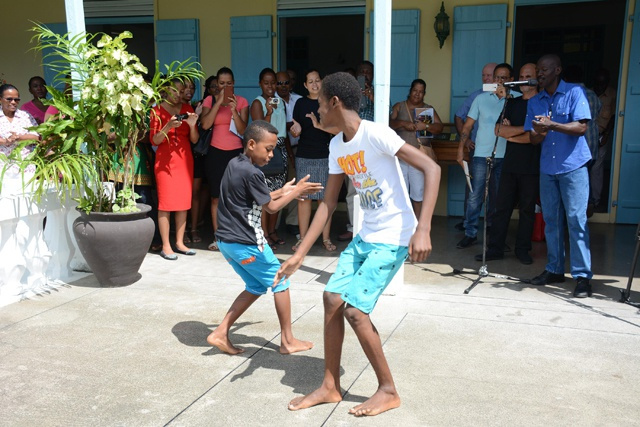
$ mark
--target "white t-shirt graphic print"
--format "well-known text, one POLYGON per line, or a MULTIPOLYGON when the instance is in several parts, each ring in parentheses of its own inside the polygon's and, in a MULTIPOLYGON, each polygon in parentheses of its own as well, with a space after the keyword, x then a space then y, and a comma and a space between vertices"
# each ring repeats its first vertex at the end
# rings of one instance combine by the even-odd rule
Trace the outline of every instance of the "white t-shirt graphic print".
POLYGON ((395 153, 406 143, 396 133, 387 126, 363 120, 355 136, 351 141, 345 142, 342 131, 330 141, 329 174, 346 174, 352 182, 360 199, 360 204, 364 212, 364 219, 360 235, 365 242, 390 244, 402 246, 407 246, 416 227, 417 223, 395 153))

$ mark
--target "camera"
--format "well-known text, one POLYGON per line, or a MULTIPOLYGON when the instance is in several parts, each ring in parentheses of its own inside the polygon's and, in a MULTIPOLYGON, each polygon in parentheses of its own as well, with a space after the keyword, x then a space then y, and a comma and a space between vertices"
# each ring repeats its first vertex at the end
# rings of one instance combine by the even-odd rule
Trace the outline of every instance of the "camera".
POLYGON ((271 98, 270 103, 269 101, 270 105, 275 106, 279 105, 280 101, 280 98, 274 97, 275 98, 271 98))
POLYGON ((181 121, 185 120, 189 117, 188 113, 183 113, 185 114, 177 114, 175 117, 176 120, 181 121))

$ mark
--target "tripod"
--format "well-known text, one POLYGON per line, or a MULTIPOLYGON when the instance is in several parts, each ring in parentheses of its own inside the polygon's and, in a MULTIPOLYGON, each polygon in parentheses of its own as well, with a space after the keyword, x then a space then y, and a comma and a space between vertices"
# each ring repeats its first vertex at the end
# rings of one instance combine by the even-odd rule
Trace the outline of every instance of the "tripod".
POLYGON ((632 263, 630 274, 629 276, 626 290, 620 290, 621 294, 620 302, 625 303, 632 305, 636 307, 640 307, 640 303, 630 301, 630 296, 632 283, 637 262, 640 252, 640 221, 638 227, 636 231, 636 241, 637 241, 632 263))
MULTIPOLYGON (((499 140, 499 131, 502 125, 506 108, 510 94, 510 88, 504 86, 505 92, 505 100, 499 118, 497 131, 491 156, 486 158, 487 167, 485 177, 485 183, 483 200, 484 208, 482 265, 477 272, 478 276, 467 289, 465 289, 464 294, 468 294, 472 289, 480 283, 483 278, 488 277, 511 280, 517 282, 530 283, 529 279, 523 279, 506 275, 495 274, 488 271, 488 267, 486 263, 487 241, 487 227, 489 215, 488 203, 489 199, 489 189, 490 181, 494 166, 496 153, 499 140)), ((464 270, 454 269, 452 273, 457 274, 465 273, 464 270)), ((470 273, 473 271, 468 271, 466 273, 470 273)))

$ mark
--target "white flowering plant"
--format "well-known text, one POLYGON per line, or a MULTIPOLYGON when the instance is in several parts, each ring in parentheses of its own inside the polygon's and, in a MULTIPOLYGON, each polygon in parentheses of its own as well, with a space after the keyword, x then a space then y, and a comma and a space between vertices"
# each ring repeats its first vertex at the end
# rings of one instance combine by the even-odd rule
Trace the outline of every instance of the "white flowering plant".
POLYGON ((147 134, 152 107, 162 101, 162 92, 177 79, 195 81, 203 77, 199 64, 191 60, 171 63, 162 74, 157 61, 155 73, 146 79, 147 69, 136 56, 127 52, 126 39, 133 37, 127 30, 114 38, 102 33, 76 35, 72 37, 55 34, 43 25, 36 24, 32 41, 37 43, 35 50, 41 51, 56 74, 55 83, 66 87, 62 92, 51 86, 47 86, 52 98, 46 102, 59 110, 58 115, 33 129, 41 135, 41 141, 26 158, 20 158, 19 150, 14 150, 10 159, 24 170, 29 165, 36 165, 35 175, 29 183, 38 198, 54 187, 63 198, 68 194, 78 194, 79 209, 89 212, 123 212, 136 210, 133 171, 136 144, 147 134), (115 195, 105 192, 103 183, 116 175, 123 188, 115 195))

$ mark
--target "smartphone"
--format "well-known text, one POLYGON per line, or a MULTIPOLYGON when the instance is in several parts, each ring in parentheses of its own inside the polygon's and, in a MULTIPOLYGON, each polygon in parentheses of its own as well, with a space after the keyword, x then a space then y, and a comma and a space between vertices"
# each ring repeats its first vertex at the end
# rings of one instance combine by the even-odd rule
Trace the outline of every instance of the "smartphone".
POLYGON ((494 92, 497 90, 498 84, 496 83, 487 83, 483 84, 483 91, 486 92, 494 92))
POLYGON ((225 103, 229 102, 230 99, 228 98, 233 98, 234 92, 234 87, 232 86, 226 86, 224 87, 223 96, 223 103, 225 103))
POLYGON ((185 120, 190 116, 186 113, 182 114, 179 114, 175 116, 176 118, 176 120, 181 121, 185 120))
POLYGON ((366 86, 366 81, 365 76, 358 76, 357 79, 358 82, 360 87, 361 91, 364 91, 366 86))

